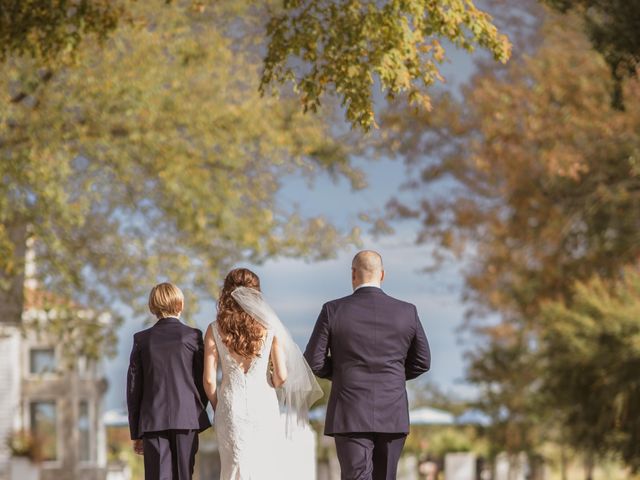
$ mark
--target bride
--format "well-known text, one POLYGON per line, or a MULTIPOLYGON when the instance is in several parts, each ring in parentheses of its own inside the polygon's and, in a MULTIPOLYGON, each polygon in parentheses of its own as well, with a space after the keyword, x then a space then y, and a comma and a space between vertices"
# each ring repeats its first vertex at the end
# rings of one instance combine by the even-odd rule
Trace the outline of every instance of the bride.
POLYGON ((239 268, 228 273, 219 299, 216 321, 210 324, 205 335, 205 357, 204 380, 205 390, 214 409, 214 419, 221 462, 221 480, 315 479, 315 457, 313 435, 308 423, 308 409, 323 394, 314 376, 288 331, 261 295, 259 277, 249 269, 239 268), (222 380, 219 387, 217 381, 218 364, 222 371, 222 380))

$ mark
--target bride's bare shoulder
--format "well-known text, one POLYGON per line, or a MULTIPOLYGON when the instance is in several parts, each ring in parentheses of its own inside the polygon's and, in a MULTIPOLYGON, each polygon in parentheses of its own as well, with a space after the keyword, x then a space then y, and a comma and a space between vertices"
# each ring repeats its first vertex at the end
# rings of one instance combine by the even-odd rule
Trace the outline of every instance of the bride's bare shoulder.
POLYGON ((205 333, 204 340, 205 347, 208 347, 215 350, 216 346, 213 329, 215 327, 214 323, 211 323, 207 328, 205 333))

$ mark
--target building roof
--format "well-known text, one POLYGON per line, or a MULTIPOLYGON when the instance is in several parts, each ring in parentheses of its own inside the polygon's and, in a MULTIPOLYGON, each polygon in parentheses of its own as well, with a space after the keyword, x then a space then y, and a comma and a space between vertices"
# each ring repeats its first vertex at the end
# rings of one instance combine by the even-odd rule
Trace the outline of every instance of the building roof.
POLYGON ((24 288, 24 310, 39 309, 54 307, 80 308, 81 307, 69 299, 62 296, 46 290, 30 288, 24 288))

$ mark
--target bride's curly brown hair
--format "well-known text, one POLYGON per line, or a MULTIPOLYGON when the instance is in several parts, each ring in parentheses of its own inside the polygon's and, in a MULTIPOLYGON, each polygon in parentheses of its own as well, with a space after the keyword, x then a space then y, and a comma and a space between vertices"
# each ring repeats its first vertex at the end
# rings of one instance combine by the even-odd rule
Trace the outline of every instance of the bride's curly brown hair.
POLYGON ((258 276, 250 270, 245 268, 237 268, 227 273, 217 306, 217 323, 223 341, 230 350, 244 358, 251 359, 258 356, 262 347, 265 328, 239 306, 231 294, 235 289, 241 286, 255 289, 260 291, 260 281, 258 276))

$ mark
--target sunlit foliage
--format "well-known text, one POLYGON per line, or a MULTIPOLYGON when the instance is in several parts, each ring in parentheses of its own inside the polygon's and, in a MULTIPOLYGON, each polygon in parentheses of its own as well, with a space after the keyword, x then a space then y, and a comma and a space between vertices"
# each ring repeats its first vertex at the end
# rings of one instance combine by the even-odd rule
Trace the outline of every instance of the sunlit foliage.
POLYGON ((120 27, 105 44, 87 41, 78 50, 76 64, 44 68, 29 58, 7 59, 0 82, 0 241, 5 305, 16 304, 14 315, 19 319, 22 306, 20 295, 11 295, 24 270, 24 244, 33 237, 39 286, 97 310, 110 309, 115 301, 134 307, 156 280, 169 279, 183 287, 188 295, 186 318, 194 314, 196 294, 212 299, 225 269, 242 260, 258 262, 277 255, 325 258, 334 255, 339 247, 357 239, 357 231, 338 230, 324 217, 305 218, 295 206, 278 200, 282 178, 292 174, 312 177, 321 172, 349 180, 355 189, 363 185, 362 173, 350 167, 349 154, 324 116, 303 116, 295 102, 258 95, 260 59, 251 48, 237 49, 239 41, 225 34, 222 14, 201 15, 186 7, 163 11, 161 21, 154 6, 140 2, 134 12, 145 24, 120 27))
MULTIPOLYGON (((505 62, 510 54, 510 42, 498 32, 488 14, 477 8, 471 0, 422 0, 377 2, 370 0, 288 0, 263 2, 237 1, 236 18, 225 19, 237 30, 234 35, 242 35, 242 22, 249 16, 257 16, 267 32, 260 42, 266 48, 260 86, 261 91, 277 89, 279 83, 293 81, 304 111, 317 111, 326 92, 336 94, 341 100, 350 124, 367 130, 375 124, 372 98, 374 83, 377 78, 389 97, 406 92, 411 102, 428 110, 431 104, 426 88, 441 78, 438 67, 446 57, 444 46, 447 42, 470 51, 479 46, 488 50, 498 61, 505 62)), ((134 0, 28 0, 0 0, 0 61, 16 55, 28 56, 49 63, 72 57, 86 37, 104 40, 120 25, 137 25, 140 20, 134 0)), ((171 22, 172 10, 191 9, 196 24, 199 16, 223 26, 222 18, 212 18, 221 2, 184 0, 166 1, 146 2, 159 23, 171 22)))

